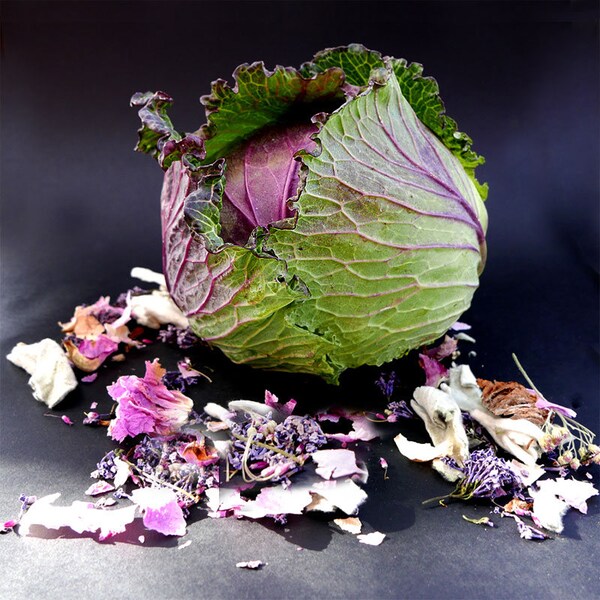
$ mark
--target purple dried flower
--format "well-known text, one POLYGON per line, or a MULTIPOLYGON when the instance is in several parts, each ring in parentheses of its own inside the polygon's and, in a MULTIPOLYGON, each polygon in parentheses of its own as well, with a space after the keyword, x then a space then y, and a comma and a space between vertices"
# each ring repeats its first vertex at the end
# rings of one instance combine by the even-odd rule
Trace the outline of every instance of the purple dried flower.
POLYGON ((102 325, 111 324, 121 317, 123 313, 123 308, 107 304, 96 310, 91 313, 102 325))
POLYGON ((176 346, 184 350, 188 349, 199 343, 199 338, 192 332, 190 328, 179 328, 169 323, 166 328, 162 329, 158 332, 157 339, 169 345, 176 346))
POLYGON ((117 472, 117 467, 114 461, 116 457, 115 451, 109 451, 97 464, 97 468, 93 475, 101 479, 108 480, 113 479, 117 472))
POLYGON ((306 456, 313 453, 326 443, 327 439, 316 420, 307 416, 290 415, 282 423, 277 423, 268 417, 255 417, 242 423, 234 424, 230 430, 234 439, 228 458, 231 467, 253 477, 254 473, 258 473, 257 477, 272 481, 289 481, 289 477, 300 470, 306 456))
POLYGON ((169 389, 174 390, 178 390, 186 394, 188 387, 198 384, 202 377, 184 377, 180 371, 167 371, 162 379, 163 384, 169 389))
POLYGON ((443 459, 449 466, 462 472, 465 476, 458 484, 456 488, 448 497, 467 500, 474 498, 496 498, 521 489, 521 483, 507 461, 496 456, 492 448, 485 448, 473 452, 465 461, 463 466, 459 466, 454 460, 449 458, 443 459))
POLYGON ((414 413, 404 400, 396 401, 390 402, 387 406, 386 414, 388 415, 386 419, 390 422, 395 422, 401 418, 416 418, 414 413))
POLYGON ((381 392, 386 398, 389 402, 392 395, 394 391, 396 382, 396 375, 395 371, 391 371, 387 376, 387 377, 382 373, 379 378, 375 381, 375 385, 379 388, 381 392))
POLYGON ((188 507, 196 503, 205 489, 216 486, 219 480, 217 463, 218 457, 213 448, 206 445, 207 440, 202 434, 195 432, 171 436, 155 437, 145 436, 140 443, 134 447, 132 461, 138 473, 142 479, 147 478, 155 482, 162 482, 175 489, 179 500, 183 506, 188 507))

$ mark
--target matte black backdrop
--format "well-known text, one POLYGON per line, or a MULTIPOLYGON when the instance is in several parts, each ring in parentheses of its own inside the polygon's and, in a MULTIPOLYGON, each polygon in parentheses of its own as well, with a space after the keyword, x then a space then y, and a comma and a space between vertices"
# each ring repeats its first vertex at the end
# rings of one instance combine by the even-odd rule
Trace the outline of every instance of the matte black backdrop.
MULTIPOLYGON (((576 407, 583 423, 599 430, 598 357, 599 76, 597 2, 129 2, 2 2, 2 357, 17 342, 59 336, 55 321, 68 319, 74 306, 130 287, 129 269, 137 264, 160 270, 159 212, 160 170, 149 157, 132 153, 139 121, 127 102, 134 91, 164 89, 177 100, 171 115, 178 129, 193 130, 204 120, 197 99, 216 77, 228 77, 238 63, 262 59, 268 65, 298 65, 323 47, 359 42, 386 53, 422 63, 439 82, 448 112, 475 141, 475 149, 488 158, 479 178, 489 182, 489 260, 472 308, 465 316, 478 340, 473 367, 480 376, 505 380, 519 377, 509 355, 516 351, 537 384, 551 399, 576 407)), ((296 518, 284 528, 256 522, 195 518, 187 537, 193 544, 178 552, 177 541, 147 535, 143 547, 134 534, 101 545, 91 539, 21 539, 11 535, 0 538, 1 597, 194 597, 221 598, 244 597, 592 597, 598 594, 599 501, 592 500, 588 517, 570 513, 563 536, 540 544, 519 540, 513 522, 502 521, 496 530, 481 529, 462 520, 461 515, 488 515, 484 507, 421 508, 420 501, 449 489, 426 465, 410 464, 396 453, 389 438, 363 451, 371 466, 370 499, 360 513, 367 525, 389 535, 382 547, 370 548, 332 529, 324 518, 296 518), (241 572, 234 562, 258 558, 270 564, 260 572, 241 572), (384 482, 376 461, 384 455, 390 464, 390 479, 384 482)), ((0 520, 15 515, 19 492, 40 495, 62 490, 64 502, 82 498, 89 472, 112 443, 101 431, 44 417, 44 407, 31 398, 24 373, 2 359, 0 520)), ((215 383, 193 393, 197 404, 243 397, 259 400, 266 386, 285 400, 293 395, 304 409, 333 399, 354 404, 380 401, 372 383, 379 370, 366 368, 343 376, 340 388, 331 388, 308 377, 262 373, 231 365, 216 353, 200 350, 193 355, 196 363, 214 368, 215 383)), ((96 383, 72 394, 59 409, 78 422, 93 399, 108 407, 104 387, 121 374, 135 372, 157 351, 151 347, 123 365, 102 372, 96 383)), ((172 368, 177 355, 162 348, 158 354, 172 368)), ((394 366, 408 374, 411 359, 394 366)))

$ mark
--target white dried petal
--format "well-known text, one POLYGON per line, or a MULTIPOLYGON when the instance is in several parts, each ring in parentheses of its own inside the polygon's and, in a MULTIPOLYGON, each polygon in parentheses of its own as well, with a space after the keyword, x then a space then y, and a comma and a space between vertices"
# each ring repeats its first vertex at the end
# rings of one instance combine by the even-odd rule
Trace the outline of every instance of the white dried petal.
POLYGON ((161 273, 155 272, 150 269, 142 267, 133 267, 130 274, 132 278, 138 279, 147 283, 154 283, 160 286, 162 289, 166 289, 166 281, 164 275, 161 273))
POLYGON ((443 448, 433 446, 433 445, 425 443, 419 443, 408 440, 404 435, 398 434, 394 439, 400 453, 411 461, 422 462, 428 462, 441 457, 445 456, 445 452, 443 448))
POLYGON ((133 316, 139 324, 154 329, 159 329, 161 325, 166 325, 171 324, 179 328, 186 329, 189 324, 188 320, 178 307, 175 305, 168 292, 161 290, 155 290, 149 294, 133 295, 128 300, 133 316))
POLYGON ((463 472, 459 470, 452 467, 445 462, 439 459, 435 459, 432 463, 432 468, 442 476, 445 480, 449 482, 454 483, 463 478, 464 478, 463 472))
POLYGON ((533 498, 533 515, 537 524, 545 529, 558 533, 562 532, 564 527, 562 519, 568 509, 568 504, 560 500, 548 489, 535 490, 531 487, 529 490, 530 494, 533 498))
POLYGON ((66 355, 58 343, 51 339, 47 338, 33 344, 18 343, 7 356, 12 363, 24 369, 31 376, 28 382, 33 391, 33 396, 39 401, 52 408, 65 398, 68 393, 77 387, 77 380, 66 355))
POLYGON ((376 531, 368 534, 362 534, 357 536, 360 543, 376 546, 380 545, 386 537, 386 535, 380 532, 376 531))
POLYGON ((414 398, 411 402, 411 406, 422 419, 435 447, 444 448, 446 456, 450 456, 461 464, 469 455, 468 446, 468 439, 463 425, 461 412, 456 402, 445 392, 429 386, 423 386, 416 389, 413 394, 414 398))
POLYGON ((587 500, 591 497, 599 493, 592 483, 569 479, 560 478, 555 480, 550 479, 539 481, 538 485, 540 490, 545 493, 553 494, 565 502, 569 506, 578 510, 583 514, 587 514, 587 500))
POLYGON ((441 389, 450 395, 457 404, 461 410, 469 412, 473 410, 483 408, 482 399, 482 393, 478 385, 475 377, 468 365, 461 365, 453 367, 449 370, 449 384, 441 384, 441 389))

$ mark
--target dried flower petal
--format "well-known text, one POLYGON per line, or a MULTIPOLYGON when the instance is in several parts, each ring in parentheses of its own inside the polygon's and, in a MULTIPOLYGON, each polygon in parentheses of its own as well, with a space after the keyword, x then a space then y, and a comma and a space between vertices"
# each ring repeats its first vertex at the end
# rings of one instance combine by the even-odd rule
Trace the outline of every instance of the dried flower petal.
POLYGON ((356 535, 361 533, 362 528, 362 524, 359 518, 353 517, 348 517, 346 518, 340 518, 333 521, 339 528, 343 530, 356 535))
POLYGON ((353 451, 345 449, 329 449, 325 450, 319 450, 311 454, 312 460, 317 464, 316 473, 324 479, 329 479, 349 476, 357 474, 362 475, 364 471, 356 463, 356 457, 353 451))
POLYGON ((446 456, 444 448, 436 447, 427 443, 419 443, 408 440, 403 434, 398 434, 394 439, 400 453, 411 461, 420 462, 428 462, 441 457, 446 456))
POLYGON ((188 320, 178 307, 174 303, 168 292, 161 290, 155 290, 148 294, 134 295, 130 297, 128 305, 130 306, 134 317, 139 324, 152 329, 158 329, 163 325, 171 324, 182 329, 187 329, 189 324, 188 320))
MULTIPOLYGON (((350 479, 340 479, 317 482, 313 484, 310 489, 312 494, 317 495, 324 499, 329 505, 338 508, 348 515, 353 515, 357 513, 359 506, 363 504, 367 498, 367 493, 350 479)), ((323 509, 313 505, 313 510, 323 510, 323 509)))
POLYGON ((441 343, 434 347, 424 350, 422 354, 437 361, 440 361, 452 355, 456 352, 458 344, 456 339, 446 335, 441 343))
POLYGON ((386 537, 386 535, 380 532, 376 531, 368 534, 361 534, 357 535, 359 542, 364 544, 376 546, 380 545, 386 537))
POLYGON ((235 511, 235 515, 256 519, 262 518, 266 516, 274 516, 294 514, 302 514, 303 510, 313 501, 308 489, 292 487, 286 489, 281 485, 262 488, 255 500, 246 502, 240 509, 235 511))
POLYGON ((442 380, 447 376, 448 369, 434 358, 421 353, 419 356, 419 364, 425 373, 426 380, 425 383, 426 386, 437 387, 442 380))
POLYGON ((24 369, 31 376, 27 384, 32 388, 34 398, 52 408, 58 404, 71 391, 77 387, 77 380, 65 354, 59 345, 48 337, 39 342, 32 344, 18 343, 7 356, 7 359, 17 366, 24 369))
POLYGON ((258 560, 254 560, 252 561, 243 561, 236 563, 236 567, 245 569, 256 570, 261 568, 268 564, 258 560))
POLYGON ((543 528, 557 533, 561 533, 564 527, 563 522, 563 517, 566 513, 568 509, 568 504, 557 498, 550 488, 536 490, 533 488, 529 488, 529 492, 533 499, 533 506, 532 515, 536 523, 543 528))
POLYGON ((360 441, 371 441, 379 436, 379 432, 374 424, 366 415, 359 413, 352 413, 343 411, 341 416, 352 421, 352 430, 346 434, 340 433, 326 434, 326 438, 336 440, 345 444, 360 441))
POLYGON ((115 486, 105 481, 98 481, 91 485, 85 492, 86 495, 94 496, 104 494, 115 489, 115 486))
POLYGON ((165 488, 152 488, 139 488, 134 490, 131 494, 131 498, 134 503, 140 507, 143 512, 143 521, 144 525, 147 529, 154 530, 165 535, 170 535, 183 536, 186 532, 186 524, 182 509, 178 503, 176 494, 172 490, 165 488))
POLYGON ((449 456, 453 458, 460 464, 468 457, 468 441, 465 429, 463 425, 461 412, 457 404, 452 397, 442 391, 432 387, 423 386, 415 389, 411 406, 423 421, 435 447, 444 449, 444 456, 449 456))
POLYGON ((112 420, 109 426, 108 433, 114 440, 121 441, 128 436, 133 437, 141 433, 164 435, 177 430, 186 422, 193 407, 193 401, 182 393, 175 390, 168 390, 162 382, 162 378, 166 371, 160 366, 160 362, 156 359, 152 362, 146 361, 146 372, 143 378, 135 376, 122 376, 113 384, 107 388, 110 396, 117 401, 116 418, 112 420))
POLYGON ((77 501, 66 507, 54 506, 53 504, 60 496, 59 492, 40 498, 34 502, 20 520, 19 529, 19 535, 30 535, 31 526, 39 525, 48 529, 59 529, 63 527, 68 527, 78 533, 100 531, 99 539, 103 540, 121 532, 125 531, 127 525, 135 519, 136 505, 119 509, 109 510, 99 509, 90 503, 77 501))
POLYGON ((571 507, 576 509, 582 513, 587 515, 587 500, 591 497, 599 493, 592 483, 569 479, 560 478, 555 480, 551 479, 542 480, 538 482, 538 486, 541 492, 555 495, 564 501, 571 507))

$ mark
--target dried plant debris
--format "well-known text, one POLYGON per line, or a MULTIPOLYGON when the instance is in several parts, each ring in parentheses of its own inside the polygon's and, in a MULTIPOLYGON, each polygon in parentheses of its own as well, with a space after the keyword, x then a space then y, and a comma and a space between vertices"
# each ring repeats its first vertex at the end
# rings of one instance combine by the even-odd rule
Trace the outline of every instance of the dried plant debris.
POLYGON ((7 356, 12 363, 23 369, 31 376, 28 382, 33 391, 34 398, 52 408, 64 399, 68 393, 77 387, 77 380, 67 357, 59 345, 53 340, 47 338, 33 344, 18 343, 7 356))
POLYGON ((548 416, 548 410, 539 409, 536 404, 538 398, 536 394, 519 383, 511 382, 488 381, 484 379, 477 379, 477 383, 482 392, 482 402, 484 407, 497 416, 516 419, 523 418, 539 426, 543 425, 548 416))
MULTIPOLYGON (((311 415, 300 413, 294 399, 283 402, 267 390, 262 401, 234 400, 223 406, 208 402, 199 416, 188 389, 210 378, 183 356, 174 371, 165 370, 158 360, 146 361, 144 374, 121 376, 107 388, 114 407, 108 414, 101 414, 95 401, 85 414, 84 424, 104 427, 117 446, 100 459, 91 475, 95 481, 82 493, 90 499, 65 506, 57 504, 60 494, 21 497, 20 515, 4 522, 3 533, 15 530, 21 535, 35 535, 39 527, 51 529, 69 528, 78 533, 93 533, 100 542, 127 531, 136 519, 147 530, 178 537, 186 534, 191 508, 200 507, 212 518, 271 519, 282 525, 290 516, 316 512, 332 513, 334 525, 356 536, 361 544, 380 545, 386 537, 381 531, 364 534, 358 512, 367 499, 368 469, 357 450, 403 420, 421 420, 432 443, 416 443, 397 431, 394 440, 400 452, 409 460, 427 462, 455 487, 442 497, 426 500, 424 504, 477 500, 490 503, 496 513, 514 519, 520 538, 538 541, 563 531, 563 517, 571 507, 585 514, 588 500, 599 493, 591 483, 575 477, 600 460, 600 449, 594 443, 594 434, 575 420, 575 411, 549 401, 540 393, 514 357, 528 384, 477 379, 468 365, 452 363, 461 355, 457 345, 468 325, 457 323, 439 345, 422 349, 419 359, 426 383, 409 394, 402 392, 396 372, 383 373, 375 382, 386 403, 377 411, 358 411, 334 406, 311 415)), ((49 339, 33 345, 18 344, 8 358, 29 372, 36 398, 54 407, 77 383, 73 368, 86 373, 80 380, 92 384, 101 366, 126 358, 129 351, 151 343, 144 327, 162 326, 155 339, 186 349, 197 342, 166 300, 163 276, 143 269, 132 274, 160 288, 151 293, 134 287, 112 304, 107 296, 88 306, 79 306, 63 328, 63 347, 49 339)), ((471 523, 493 527, 490 517, 463 518, 471 523)), ((240 568, 257 569, 267 563, 247 561, 236 564, 240 568)), ((374 457, 387 480, 388 460, 374 457)), ((70 417, 47 413, 72 425, 70 417)))
MULTIPOLYGON (((156 329, 163 328, 158 334, 157 340, 175 344, 182 348, 189 348, 199 342, 189 329, 187 320, 170 298, 164 286, 164 277, 147 269, 134 268, 131 275, 160 286, 158 290, 143 290, 136 287, 123 294, 112 304, 109 296, 102 296, 91 305, 80 305, 76 307, 72 316, 66 323, 59 322, 63 336, 61 344, 49 338, 30 344, 19 342, 6 357, 31 375, 29 382, 35 398, 52 408, 65 398, 78 384, 76 373, 85 373, 79 379, 85 383, 92 383, 97 377, 98 370, 110 362, 122 362, 130 350, 143 347, 151 341, 144 338, 144 327, 156 329)), ((201 372, 190 373, 192 366, 187 364, 187 373, 183 372, 184 365, 180 366, 182 385, 195 383, 194 377, 209 379, 201 372)))
POLYGON ((249 561, 243 561, 236 563, 236 567, 239 568, 251 570, 256 570, 260 569, 268 564, 260 560, 253 560, 249 561))

